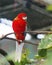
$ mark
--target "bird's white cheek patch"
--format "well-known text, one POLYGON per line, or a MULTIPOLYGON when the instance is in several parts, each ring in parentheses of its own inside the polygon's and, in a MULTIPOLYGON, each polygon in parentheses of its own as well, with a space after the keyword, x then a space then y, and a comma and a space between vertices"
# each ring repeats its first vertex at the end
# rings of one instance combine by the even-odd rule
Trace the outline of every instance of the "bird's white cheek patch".
POLYGON ((23 20, 26 20, 27 18, 28 17, 23 17, 23 20))

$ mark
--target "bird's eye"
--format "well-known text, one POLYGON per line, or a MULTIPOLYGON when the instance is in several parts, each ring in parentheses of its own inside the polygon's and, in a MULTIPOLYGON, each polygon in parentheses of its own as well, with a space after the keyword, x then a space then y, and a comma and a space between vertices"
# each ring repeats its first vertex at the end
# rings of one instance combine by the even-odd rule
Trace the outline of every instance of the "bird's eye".
POLYGON ((27 18, 28 17, 23 17, 23 20, 26 20, 27 18))

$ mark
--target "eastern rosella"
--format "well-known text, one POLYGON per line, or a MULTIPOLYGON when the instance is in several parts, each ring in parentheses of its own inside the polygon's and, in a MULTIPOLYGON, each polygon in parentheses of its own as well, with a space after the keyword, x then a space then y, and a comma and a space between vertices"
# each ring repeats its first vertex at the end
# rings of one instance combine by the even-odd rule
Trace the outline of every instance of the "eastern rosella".
POLYGON ((16 56, 15 61, 19 61, 20 63, 22 51, 24 44, 24 42, 23 42, 25 38, 25 32, 27 28, 27 24, 26 20, 27 18, 27 14, 25 13, 19 13, 15 19, 13 20, 12 27, 14 31, 16 38, 17 42, 16 43, 16 56))

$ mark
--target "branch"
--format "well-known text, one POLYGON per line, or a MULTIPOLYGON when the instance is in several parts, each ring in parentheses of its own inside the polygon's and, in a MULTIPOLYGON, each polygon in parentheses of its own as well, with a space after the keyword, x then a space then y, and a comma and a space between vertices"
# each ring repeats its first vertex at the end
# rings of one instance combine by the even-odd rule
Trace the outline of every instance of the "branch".
MULTIPOLYGON (((52 31, 26 31, 25 33, 37 34, 52 34, 52 31)), ((16 34, 13 32, 11 33, 9 33, 5 35, 1 38, 0 39, 9 38, 7 36, 12 34, 16 34)))
MULTIPOLYGON (((26 31, 25 33, 37 34, 52 34, 52 31, 26 31)), ((16 39, 7 37, 8 35, 15 34, 14 32, 10 33, 9 33, 4 36, 1 38, 0 39, 1 40, 6 39, 10 39, 11 40, 18 41, 16 39)), ((34 45, 38 45, 38 43, 36 44, 25 40, 22 42, 34 45)))
POLYGON ((26 31, 26 33, 37 34, 52 34, 52 31, 26 31))
POLYGON ((0 40, 8 38, 7 36, 15 33, 13 32, 11 33, 9 33, 5 35, 1 38, 0 39, 0 40))

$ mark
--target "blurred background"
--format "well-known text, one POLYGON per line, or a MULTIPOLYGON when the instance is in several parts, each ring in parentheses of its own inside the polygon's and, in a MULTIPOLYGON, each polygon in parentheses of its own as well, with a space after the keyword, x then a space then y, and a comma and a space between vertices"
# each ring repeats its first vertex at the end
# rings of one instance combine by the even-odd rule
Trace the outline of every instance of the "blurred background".
MULTIPOLYGON (((48 30, 52 30, 52 0, 0 0, 0 18, 5 18, 9 20, 13 20, 17 15, 18 13, 23 12, 27 13, 28 18, 27 22, 28 20, 28 30, 33 31, 41 31, 42 30, 43 31, 48 30)), ((31 39, 28 40, 29 43, 25 43, 24 48, 28 48, 29 49, 31 53, 30 52, 29 58, 33 58, 34 56, 37 52, 37 47, 41 39, 36 37, 39 37, 37 35, 39 34, 32 34, 31 32, 30 36, 31 34, 31 39), (28 44, 31 43, 35 44, 36 45, 28 44)), ((1 49, 5 50, 8 54, 16 50, 14 49, 16 48, 15 45, 15 41, 14 40, 4 39, 2 40, 0 40, 0 49, 1 49)))

